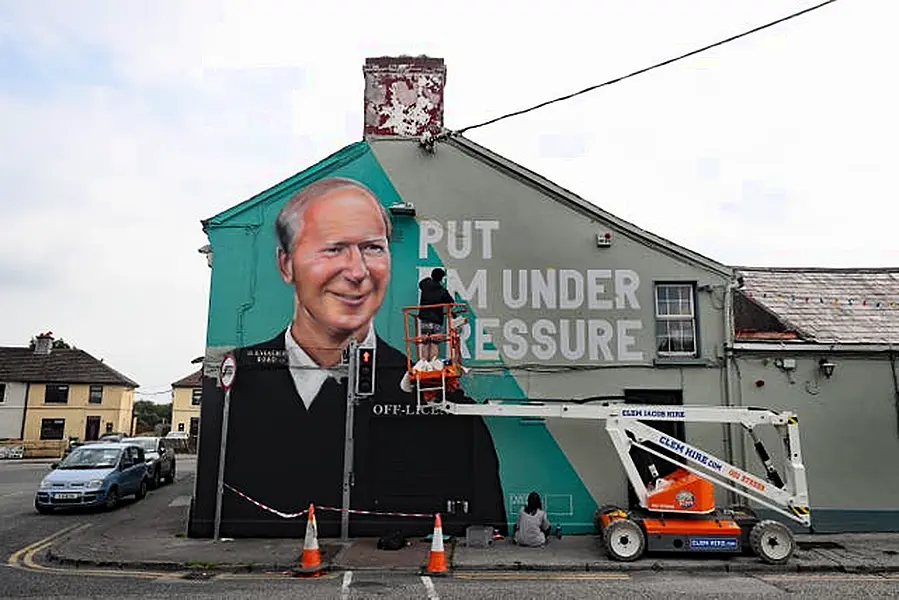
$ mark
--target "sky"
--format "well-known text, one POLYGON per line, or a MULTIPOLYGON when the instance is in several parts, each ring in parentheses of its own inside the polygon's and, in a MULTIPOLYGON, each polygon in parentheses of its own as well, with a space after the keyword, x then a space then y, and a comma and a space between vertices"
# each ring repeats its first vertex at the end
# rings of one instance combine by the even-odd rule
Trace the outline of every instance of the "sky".
MULTIPOLYGON (((458 129, 611 79, 814 5, 818 1, 766 0, 724 3, 719 0, 552 2, 361 2, 137 0, 133 1, 0 0, 0 346, 26 345, 33 335, 48 330, 94 355, 140 383, 139 397, 167 402, 169 385, 197 368, 189 362, 204 352, 210 269, 198 249, 208 242, 199 223, 362 138, 363 63, 366 57, 426 54, 446 60, 445 126, 458 129)), ((895 64, 899 43, 892 30, 899 14, 896 0, 841 0, 802 17, 684 61, 562 103, 466 133, 469 138, 545 176, 621 218, 725 264, 763 266, 898 267, 899 125, 895 64)))

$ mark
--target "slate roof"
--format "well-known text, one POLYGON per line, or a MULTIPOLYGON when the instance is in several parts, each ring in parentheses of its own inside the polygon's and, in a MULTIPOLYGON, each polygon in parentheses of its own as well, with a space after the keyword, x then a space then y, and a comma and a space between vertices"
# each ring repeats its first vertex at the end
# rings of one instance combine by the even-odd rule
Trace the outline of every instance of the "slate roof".
POLYGON ((736 267, 744 278, 743 294, 750 300, 770 312, 782 322, 786 331, 795 331, 803 340, 818 343, 899 344, 899 268, 868 269, 778 268, 736 267))
POLYGON ((54 349, 48 354, 35 354, 33 350, 26 347, 0 347, 0 381, 30 383, 107 384, 138 388, 139 384, 83 350, 77 349, 54 349))
POLYGON ((198 369, 197 371, 171 384, 173 388, 197 388, 202 387, 202 369, 198 369))

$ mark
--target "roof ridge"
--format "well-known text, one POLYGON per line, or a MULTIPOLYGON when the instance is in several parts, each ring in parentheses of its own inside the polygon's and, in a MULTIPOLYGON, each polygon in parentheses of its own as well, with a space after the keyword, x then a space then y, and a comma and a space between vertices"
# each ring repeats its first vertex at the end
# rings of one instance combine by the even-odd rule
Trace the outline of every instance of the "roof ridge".
POLYGON ((771 267, 749 266, 734 266, 733 268, 739 271, 766 272, 801 273, 845 273, 849 274, 854 273, 899 273, 899 266, 893 267, 771 267))

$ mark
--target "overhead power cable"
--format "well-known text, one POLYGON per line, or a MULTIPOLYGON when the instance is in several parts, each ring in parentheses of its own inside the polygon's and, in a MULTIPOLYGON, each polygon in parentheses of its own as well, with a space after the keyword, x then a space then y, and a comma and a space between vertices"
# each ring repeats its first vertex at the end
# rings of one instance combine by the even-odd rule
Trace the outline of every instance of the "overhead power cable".
POLYGON ((502 115, 484 122, 462 128, 451 133, 451 135, 460 135, 470 130, 482 127, 516 116, 522 115, 552 104, 564 101, 600 88, 605 87, 671 64, 750 35, 811 12, 833 3, 838 0, 827 0, 821 3, 741 33, 708 45, 616 78, 594 85, 573 93, 546 101, 528 108, 502 115))

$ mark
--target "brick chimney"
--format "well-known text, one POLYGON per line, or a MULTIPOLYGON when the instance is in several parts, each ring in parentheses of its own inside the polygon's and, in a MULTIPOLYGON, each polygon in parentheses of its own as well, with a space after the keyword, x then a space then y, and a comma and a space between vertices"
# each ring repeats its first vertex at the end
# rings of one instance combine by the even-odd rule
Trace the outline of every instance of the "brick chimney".
POLYGON ((53 337, 51 331, 46 333, 42 333, 37 336, 35 341, 34 354, 48 355, 52 352, 53 337))
POLYGON ((364 106, 364 136, 418 137, 427 131, 436 134, 443 129, 443 110, 446 73, 443 58, 400 56, 367 58, 363 70, 365 81, 364 106))

